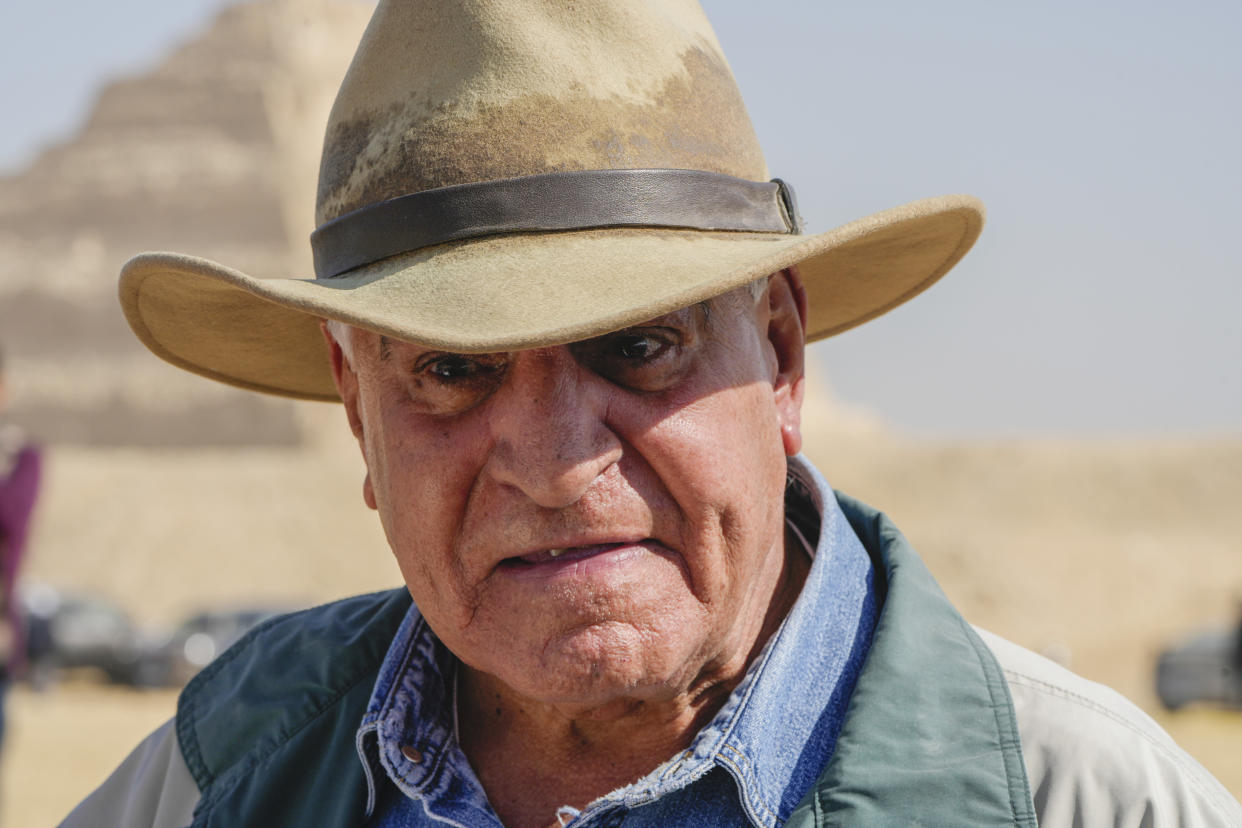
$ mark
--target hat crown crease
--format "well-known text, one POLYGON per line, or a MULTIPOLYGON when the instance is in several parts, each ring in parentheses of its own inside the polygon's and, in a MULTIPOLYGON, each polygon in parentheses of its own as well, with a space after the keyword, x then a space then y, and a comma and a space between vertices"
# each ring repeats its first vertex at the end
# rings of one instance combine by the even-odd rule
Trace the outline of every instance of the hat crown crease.
POLYGON ((320 172, 317 223, 322 224, 376 202, 447 186, 567 171, 656 168, 704 170, 762 182, 769 178, 759 144, 730 70, 712 30, 697 3, 678 0, 627 3, 603 0, 576 0, 572 7, 550 0, 439 0, 417 3, 382 0, 340 90, 327 128, 320 172))

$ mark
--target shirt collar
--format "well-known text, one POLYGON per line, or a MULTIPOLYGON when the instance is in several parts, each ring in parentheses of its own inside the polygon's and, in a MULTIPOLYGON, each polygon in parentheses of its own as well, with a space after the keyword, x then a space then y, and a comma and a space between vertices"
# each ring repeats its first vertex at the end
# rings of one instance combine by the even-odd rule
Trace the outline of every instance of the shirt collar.
MULTIPOLYGON (((869 646, 877 612, 872 562, 838 506, 833 492, 819 472, 800 456, 790 459, 786 517, 814 546, 814 561, 797 602, 717 715, 696 737, 690 747, 633 784, 601 798, 600 804, 636 807, 692 784, 714 768, 722 768, 734 778, 743 811, 755 826, 774 826, 787 818, 830 759, 851 692, 869 646)), ((416 607, 412 606, 389 647, 356 740, 369 782, 368 816, 375 805, 374 775, 383 772, 406 796, 450 800, 461 815, 477 809, 490 813, 486 797, 454 738, 451 684, 457 662, 426 625, 416 607)))
POLYGON ((838 506, 831 488, 814 467, 800 457, 790 459, 786 517, 814 544, 814 560, 797 602, 716 717, 700 732, 688 750, 670 760, 631 789, 655 777, 661 782, 651 794, 665 793, 707 773, 712 767, 721 767, 734 778, 743 809, 754 826, 772 826, 785 821, 825 767, 832 754, 850 696, 869 647, 877 613, 872 562, 838 506))

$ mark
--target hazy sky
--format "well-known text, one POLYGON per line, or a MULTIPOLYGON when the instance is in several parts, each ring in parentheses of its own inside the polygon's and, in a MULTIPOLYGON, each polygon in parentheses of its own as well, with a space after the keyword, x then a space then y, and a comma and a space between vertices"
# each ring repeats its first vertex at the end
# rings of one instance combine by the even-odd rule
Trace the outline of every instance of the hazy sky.
MULTIPOLYGON (((1242 183, 1242 4, 1234 2, 983 2, 812 3, 741 0, 705 0, 756 123, 772 172, 794 183, 810 229, 820 231, 906 201, 949 192, 973 192, 989 207, 989 224, 977 248, 942 282, 907 307, 815 347, 838 396, 874 409, 901 427, 940 434, 1194 432, 1242 433, 1242 326, 1234 319, 1242 306, 1242 209, 1238 196, 1242 183)), ((103 77, 146 67, 215 12, 219 0, 116 0, 108 3, 6 3, 0 14, 0 110, 8 114, 0 138, 0 170, 17 170, 45 141, 67 136, 82 119, 103 77)))

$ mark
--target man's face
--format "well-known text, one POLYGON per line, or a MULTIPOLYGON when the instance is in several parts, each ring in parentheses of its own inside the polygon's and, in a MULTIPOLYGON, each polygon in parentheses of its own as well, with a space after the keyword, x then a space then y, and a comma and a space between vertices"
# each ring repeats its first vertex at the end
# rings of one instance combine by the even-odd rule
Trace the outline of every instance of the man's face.
POLYGON ((781 273, 758 300, 744 289, 616 333, 572 344, 503 354, 469 355, 439 352, 355 329, 345 351, 329 336, 340 391, 368 468, 364 497, 378 513, 409 590, 423 615, 445 645, 467 664, 542 702, 590 707, 621 699, 666 699, 710 680, 711 673, 748 655, 782 572, 785 456, 799 449, 803 309, 796 274, 781 273))

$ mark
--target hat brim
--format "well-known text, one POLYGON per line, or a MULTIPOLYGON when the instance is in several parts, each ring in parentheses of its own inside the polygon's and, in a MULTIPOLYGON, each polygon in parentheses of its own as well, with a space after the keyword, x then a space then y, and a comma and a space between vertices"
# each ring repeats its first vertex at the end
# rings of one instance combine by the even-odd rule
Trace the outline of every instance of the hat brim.
POLYGON ((497 236, 443 245, 396 256, 330 280, 258 279, 205 259, 169 253, 143 253, 128 261, 121 272, 120 299, 125 316, 138 337, 158 356, 189 371, 245 388, 304 399, 338 400, 318 320, 333 319, 435 349, 463 353, 506 351, 567 343, 629 326, 711 297, 787 267, 797 266, 805 282, 809 304, 808 341, 834 335, 875 317, 919 294, 944 274, 970 249, 983 227, 982 203, 970 196, 945 196, 904 205, 812 236, 633 228, 497 236))

